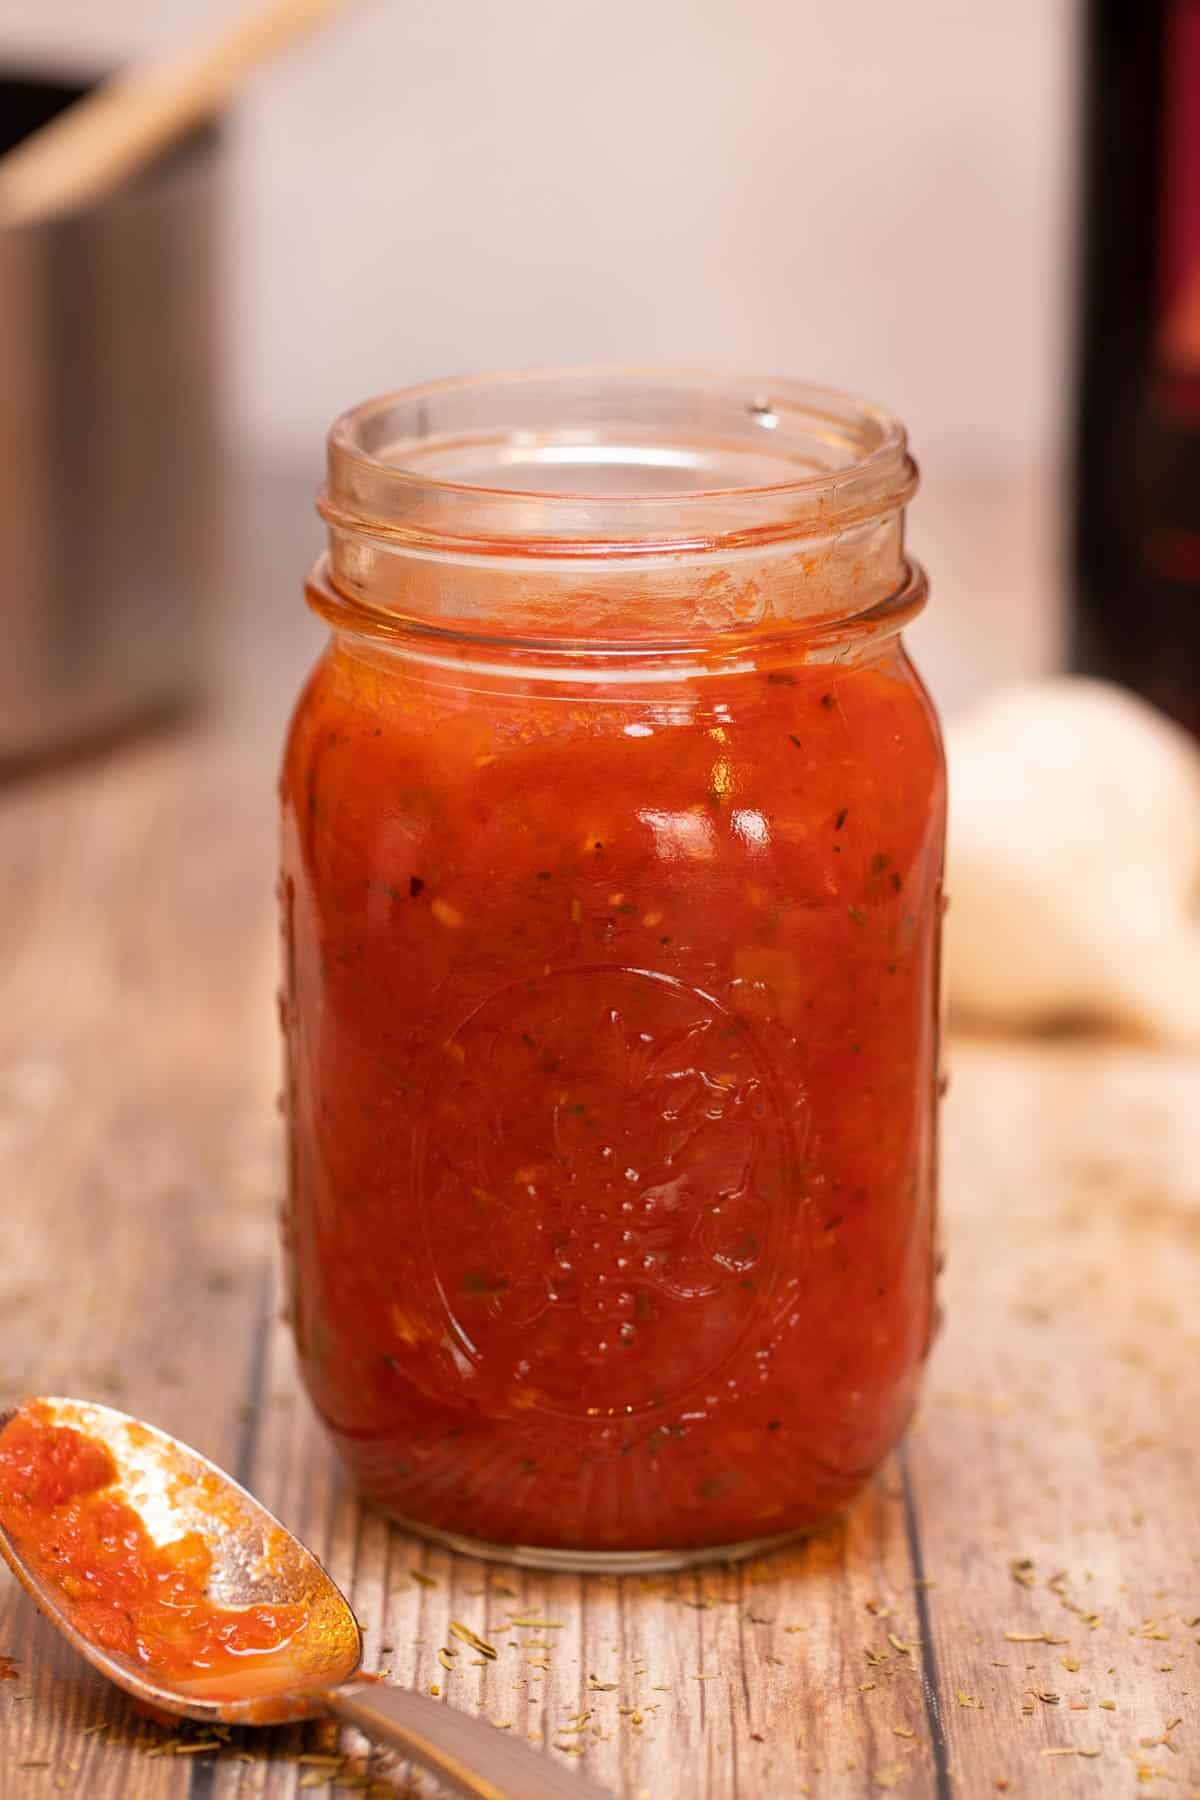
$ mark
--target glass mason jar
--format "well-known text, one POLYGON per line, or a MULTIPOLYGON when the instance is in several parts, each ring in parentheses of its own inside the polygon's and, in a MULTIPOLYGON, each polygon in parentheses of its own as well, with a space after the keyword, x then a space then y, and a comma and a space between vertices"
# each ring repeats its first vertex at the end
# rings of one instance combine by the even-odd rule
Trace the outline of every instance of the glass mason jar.
POLYGON ((903 513, 917 480, 901 426, 879 410, 822 390, 701 371, 572 370, 429 385, 363 405, 333 426, 322 510, 330 541, 307 592, 332 634, 295 710, 283 771, 283 919, 290 1181, 286 1233, 295 1337, 311 1399, 365 1492, 412 1528, 473 1553, 556 1566, 649 1568, 741 1554, 810 1528, 859 1490, 908 1422, 933 1323, 938 960, 945 775, 936 719, 898 637, 925 600, 925 577, 903 555, 903 513))

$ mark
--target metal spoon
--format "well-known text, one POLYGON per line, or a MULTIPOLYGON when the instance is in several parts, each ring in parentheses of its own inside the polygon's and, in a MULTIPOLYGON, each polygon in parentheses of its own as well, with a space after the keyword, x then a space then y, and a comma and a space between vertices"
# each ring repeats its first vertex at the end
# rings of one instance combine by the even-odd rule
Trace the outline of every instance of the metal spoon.
MULTIPOLYGON (((155 1708, 195 1720, 243 1725, 283 1723, 330 1714, 436 1773, 451 1789, 478 1800, 611 1800, 595 1783, 486 1723, 417 1693, 357 1675, 362 1655, 361 1633, 349 1603, 313 1556, 257 1500, 215 1465, 171 1436, 113 1408, 72 1399, 50 1398, 28 1403, 48 1409, 51 1421, 102 1441, 115 1461, 124 1498, 140 1514, 151 1537, 162 1544, 192 1531, 201 1533, 213 1555, 208 1597, 222 1607, 299 1604, 309 1619, 289 1667, 257 1669, 254 1690, 236 1699, 205 1697, 202 1679, 168 1687, 139 1665, 92 1642, 68 1618, 61 1593, 26 1562, 21 1548, 0 1522, 0 1552, 44 1614, 86 1659, 129 1694, 155 1708)), ((0 1433, 15 1414, 0 1414, 0 1433)))

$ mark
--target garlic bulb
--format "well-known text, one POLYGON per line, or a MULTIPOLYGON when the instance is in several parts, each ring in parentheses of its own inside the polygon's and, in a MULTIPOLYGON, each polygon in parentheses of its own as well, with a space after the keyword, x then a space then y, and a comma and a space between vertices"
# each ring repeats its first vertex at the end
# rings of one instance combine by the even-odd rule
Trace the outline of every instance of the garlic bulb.
POLYGON ((1099 681, 1062 676, 1003 689, 949 729, 950 807, 947 944, 950 1011, 963 1018, 1021 1029, 1077 1018, 1123 1025, 1176 1045, 1200 1047, 1200 750, 1184 731, 1126 691, 1099 681))

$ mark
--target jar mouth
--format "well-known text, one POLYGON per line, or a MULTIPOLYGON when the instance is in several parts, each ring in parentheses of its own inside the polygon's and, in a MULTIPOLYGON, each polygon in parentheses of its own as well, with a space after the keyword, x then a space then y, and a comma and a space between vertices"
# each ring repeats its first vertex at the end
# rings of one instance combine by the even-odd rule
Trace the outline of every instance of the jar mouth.
POLYGON ((916 488, 916 473, 901 424, 884 410, 839 391, 793 381, 707 368, 602 366, 511 372, 424 384, 367 401, 336 420, 328 439, 328 480, 317 506, 332 529, 453 552, 543 557, 658 554, 819 536, 902 508, 916 488))

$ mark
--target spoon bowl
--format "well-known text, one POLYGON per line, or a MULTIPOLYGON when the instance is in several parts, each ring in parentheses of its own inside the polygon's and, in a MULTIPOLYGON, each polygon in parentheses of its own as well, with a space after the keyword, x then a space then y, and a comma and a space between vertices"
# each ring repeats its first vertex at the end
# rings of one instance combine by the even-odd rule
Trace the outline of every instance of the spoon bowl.
MULTIPOLYGON (((0 1552, 40 1609, 101 1673, 142 1702, 196 1721, 259 1725, 305 1719, 325 1711, 315 1692, 348 1680, 358 1670, 362 1655, 361 1633, 350 1605, 313 1555, 257 1500, 216 1465, 166 1433, 113 1408, 80 1400, 51 1397, 40 1400, 54 1425, 70 1427, 105 1446, 117 1466, 123 1495, 157 1544, 167 1543, 194 1531, 204 1539, 213 1556, 208 1598, 223 1607, 299 1604, 306 1614, 306 1626, 278 1661, 260 1658, 237 1683, 244 1691, 236 1698, 206 1697, 201 1673, 168 1687, 139 1664, 85 1638, 64 1609, 61 1596, 27 1560, 0 1518, 0 1552)), ((15 1414, 0 1415, 0 1432, 15 1414)))
POLYGON ((37 1494, 38 1469, 19 1463, 13 1517, 36 1502, 53 1524, 49 1557, 12 1528, 0 1504, 0 1553, 41 1611, 94 1667, 133 1697, 156 1710, 203 1722, 260 1726, 332 1715, 429 1768, 460 1793, 482 1800, 610 1800, 583 1775, 560 1767, 526 1743, 437 1701, 360 1673, 362 1637, 350 1605, 313 1555, 257 1500, 213 1463, 166 1433, 113 1408, 75 1399, 42 1397, 0 1415, 0 1476, 8 1427, 32 1417, 39 1428, 77 1432, 98 1458, 106 1451, 117 1474, 101 1474, 102 1490, 137 1514, 155 1547, 174 1546, 194 1533, 211 1557, 204 1599, 223 1616, 261 1607, 294 1608, 298 1626, 277 1649, 238 1658, 236 1673, 213 1674, 195 1666, 167 1677, 98 1641, 81 1625, 77 1575, 67 1587, 66 1562, 52 1554, 71 1532, 66 1502, 37 1494))

